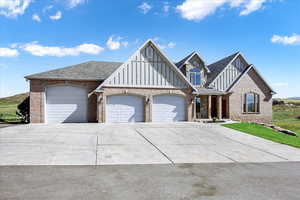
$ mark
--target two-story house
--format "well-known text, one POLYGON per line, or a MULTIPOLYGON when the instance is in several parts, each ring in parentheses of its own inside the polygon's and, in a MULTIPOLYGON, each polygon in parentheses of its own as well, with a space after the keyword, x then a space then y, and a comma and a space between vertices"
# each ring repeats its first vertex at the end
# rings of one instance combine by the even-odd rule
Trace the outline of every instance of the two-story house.
POLYGON ((125 63, 111 62, 89 62, 24 77, 30 81, 30 117, 32 123, 92 122, 165 122, 190 121, 210 119, 214 117, 245 121, 258 121, 270 123, 272 119, 272 96, 274 92, 253 65, 249 64, 241 53, 236 53, 207 66, 198 53, 194 52, 177 63, 171 61, 152 40, 148 40, 125 63))

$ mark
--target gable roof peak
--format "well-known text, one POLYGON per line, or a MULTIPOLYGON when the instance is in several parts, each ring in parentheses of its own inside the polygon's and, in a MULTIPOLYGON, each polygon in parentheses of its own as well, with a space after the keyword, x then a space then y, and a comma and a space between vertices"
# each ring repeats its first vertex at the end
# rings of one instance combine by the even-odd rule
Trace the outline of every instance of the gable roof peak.
POLYGON ((182 67, 185 63, 186 65, 188 61, 196 55, 197 55, 199 59, 203 62, 204 66, 208 73, 209 72, 211 71, 208 69, 206 64, 204 60, 199 54, 199 53, 196 52, 198 51, 194 51, 188 55, 181 60, 175 64, 179 69, 182 68, 182 67))
POLYGON ((129 59, 117 68, 109 77, 94 90, 95 92, 101 89, 101 88, 109 83, 110 79, 112 79, 115 74, 123 68, 130 62, 135 59, 136 55, 141 52, 141 50, 145 48, 150 44, 154 49, 162 58, 162 59, 166 61, 166 63, 170 65, 183 81, 184 82, 195 91, 196 91, 196 89, 188 80, 176 66, 166 55, 159 46, 159 45, 155 43, 152 39, 148 39, 145 43, 138 48, 129 58, 129 59))

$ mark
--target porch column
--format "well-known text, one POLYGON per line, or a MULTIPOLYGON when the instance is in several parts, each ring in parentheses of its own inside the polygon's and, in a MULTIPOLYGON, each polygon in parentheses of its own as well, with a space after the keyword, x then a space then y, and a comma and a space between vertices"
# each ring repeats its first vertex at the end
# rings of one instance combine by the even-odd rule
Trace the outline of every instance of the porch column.
POLYGON ((222 96, 220 95, 221 96, 217 96, 217 106, 218 118, 221 119, 222 119, 222 96))
POLYGON ((208 95, 208 118, 211 119, 212 118, 211 107, 211 95, 208 95))
POLYGON ((101 93, 96 93, 97 97, 97 122, 99 123, 103 122, 102 119, 103 121, 102 112, 102 108, 103 94, 101 93))
POLYGON ((145 122, 152 122, 152 106, 153 96, 151 95, 147 97, 145 97, 145 122))

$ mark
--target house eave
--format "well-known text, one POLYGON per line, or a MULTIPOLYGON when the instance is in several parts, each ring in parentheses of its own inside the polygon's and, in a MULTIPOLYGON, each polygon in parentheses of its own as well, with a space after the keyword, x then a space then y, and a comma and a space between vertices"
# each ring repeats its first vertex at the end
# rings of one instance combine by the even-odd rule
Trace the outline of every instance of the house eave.
POLYGON ((52 80, 67 81, 104 81, 104 79, 77 79, 73 78, 75 79, 69 78, 46 78, 30 77, 23 77, 27 80, 52 80))

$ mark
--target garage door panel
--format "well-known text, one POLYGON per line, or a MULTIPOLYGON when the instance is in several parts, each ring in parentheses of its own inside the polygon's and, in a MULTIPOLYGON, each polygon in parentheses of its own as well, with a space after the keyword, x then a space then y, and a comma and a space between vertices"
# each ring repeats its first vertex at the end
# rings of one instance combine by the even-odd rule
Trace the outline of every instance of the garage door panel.
POLYGON ((107 122, 140 122, 144 121, 144 112, 143 107, 144 109, 144 103, 143 98, 135 96, 125 95, 121 95, 119 96, 111 96, 107 98, 107 110, 106 114, 107 122))
POLYGON ((54 86, 46 89, 46 123, 70 123, 83 122, 87 122, 87 93, 86 89, 78 87, 70 86, 54 86))
POLYGON ((167 96, 157 96, 153 97, 152 116, 152 121, 155 122, 171 122, 182 121, 186 121, 186 106, 185 99, 184 97, 176 96, 169 96, 165 95, 167 96))

